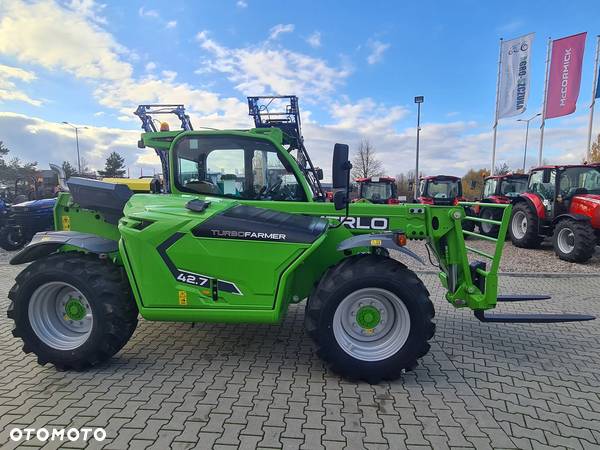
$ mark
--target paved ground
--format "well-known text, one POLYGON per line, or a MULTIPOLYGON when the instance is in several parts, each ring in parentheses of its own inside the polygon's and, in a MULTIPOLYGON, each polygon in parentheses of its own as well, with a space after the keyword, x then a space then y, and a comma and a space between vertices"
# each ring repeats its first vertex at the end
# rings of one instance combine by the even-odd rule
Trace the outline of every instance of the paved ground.
MULTIPOLYGON (((596 246, 595 251, 591 259, 584 263, 571 263, 560 259, 555 255, 552 243, 550 239, 546 239, 542 244, 539 249, 530 249, 518 248, 514 246, 509 242, 505 242, 500 267, 500 272, 514 272, 575 273, 591 273, 596 274, 600 273, 600 246, 596 246)), ((429 270, 433 268, 428 261, 428 256, 423 242, 419 241, 409 241, 408 247, 414 251, 424 259, 426 263, 426 269, 429 270)), ((480 240, 468 239, 466 245, 474 247, 489 253, 493 253, 495 249, 495 243, 480 240)), ((422 270, 424 266, 418 265, 413 266, 415 270, 422 270)), ((470 254, 480 259, 477 255, 470 254)))
MULTIPOLYGON (((480 323, 465 311, 452 311, 444 302, 434 275, 422 275, 436 303, 437 333, 430 351, 418 368, 398 381, 375 386, 345 382, 324 369, 303 331, 303 306, 293 307, 283 326, 236 325, 199 325, 141 322, 131 342, 110 363, 84 373, 57 372, 52 366, 39 367, 32 356, 21 354, 21 343, 10 334, 12 324, 5 318, 7 292, 16 270, 0 263, 0 426, 0 448, 13 448, 6 435, 12 427, 106 427, 105 448, 122 449, 129 444, 135 448, 296 448, 436 448, 457 447, 480 448, 600 448, 600 321, 557 325, 493 325, 480 323)), ((542 292, 554 294, 554 301, 527 305, 541 311, 589 312, 600 316, 600 278, 536 278, 504 277, 501 290, 506 293, 542 292)))

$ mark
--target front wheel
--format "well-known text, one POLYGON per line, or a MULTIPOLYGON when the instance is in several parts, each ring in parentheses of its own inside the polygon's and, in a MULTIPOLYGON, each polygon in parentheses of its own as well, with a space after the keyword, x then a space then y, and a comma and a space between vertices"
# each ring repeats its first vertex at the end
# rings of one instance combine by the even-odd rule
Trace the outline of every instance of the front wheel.
POLYGON ((524 202, 518 202, 513 208, 509 230, 510 237, 513 245, 524 248, 535 248, 539 246, 543 239, 539 234, 538 229, 539 223, 539 219, 534 209, 524 202))
POLYGON ((428 341, 434 335, 435 325, 432 321, 435 313, 426 288, 417 276, 398 261, 378 255, 359 255, 348 258, 327 272, 309 299, 306 307, 305 324, 308 333, 317 345, 319 356, 337 373, 351 380, 362 379, 375 384, 383 379, 390 380, 398 378, 404 371, 413 369, 430 348, 428 341))
POLYGON ((25 235, 22 231, 20 227, 8 226, 7 227, 0 229, 0 247, 7 251, 12 251, 17 250, 21 248, 27 243, 27 239, 25 235))
MULTIPOLYGON (((490 237, 498 237, 499 227, 500 226, 484 222, 480 222, 479 227, 481 234, 490 237)), ((501 215, 496 211, 492 208, 482 208, 480 215, 481 219, 490 220, 501 220, 501 215)))
POLYGON ((106 260, 101 260, 96 256, 70 252, 47 256, 32 263, 17 276, 16 283, 9 292, 11 303, 8 310, 8 317, 14 320, 13 336, 22 338, 24 353, 35 353, 40 364, 53 363, 58 369, 69 369, 82 370, 107 360, 119 351, 129 339, 136 328, 138 311, 126 278, 120 268, 106 260))
POLYGON ((583 262, 587 261, 592 257, 595 250, 596 240, 594 230, 589 222, 579 221, 571 219, 563 219, 555 226, 553 236, 553 246, 556 254, 560 259, 572 262, 583 262))

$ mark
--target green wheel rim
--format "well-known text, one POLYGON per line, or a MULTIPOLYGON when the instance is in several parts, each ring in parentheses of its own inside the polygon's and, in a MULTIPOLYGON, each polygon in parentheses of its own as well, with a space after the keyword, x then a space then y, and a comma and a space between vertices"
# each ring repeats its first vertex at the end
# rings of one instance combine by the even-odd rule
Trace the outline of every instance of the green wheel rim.
POLYGON ((364 329, 374 329, 379 323, 381 319, 381 314, 374 306, 368 305, 360 308, 357 312, 356 316, 356 320, 360 327, 364 329))

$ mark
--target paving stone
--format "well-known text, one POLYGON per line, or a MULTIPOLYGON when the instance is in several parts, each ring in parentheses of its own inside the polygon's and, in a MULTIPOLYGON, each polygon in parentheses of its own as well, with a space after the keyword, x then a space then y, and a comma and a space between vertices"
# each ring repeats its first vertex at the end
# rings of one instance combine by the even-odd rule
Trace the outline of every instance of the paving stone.
MULTIPOLYGON (((548 326, 480 323, 465 311, 454 310, 445 301, 435 275, 421 274, 435 302, 437 331, 430 352, 415 370, 394 381, 373 386, 345 381, 325 369, 303 329, 304 305, 291 306, 283 325, 215 324, 152 323, 141 320, 132 340, 108 363, 84 373, 57 372, 52 366, 39 367, 33 357, 22 355, 20 342, 11 335, 12 323, 0 313, 0 427, 0 447, 9 449, 8 430, 15 426, 105 426, 109 437, 97 448, 220 448, 300 448, 304 449, 453 448, 600 448, 600 321, 548 326)), ((509 293, 542 292, 569 299, 569 310, 600 315, 600 278, 529 278, 505 277, 500 279, 500 291, 509 293)), ((508 312, 554 312, 564 308, 556 302, 501 305, 508 312)), ((0 264, 0 309, 7 307, 6 292, 19 268, 0 264)), ((70 443, 63 448, 82 448, 86 444, 70 443)))

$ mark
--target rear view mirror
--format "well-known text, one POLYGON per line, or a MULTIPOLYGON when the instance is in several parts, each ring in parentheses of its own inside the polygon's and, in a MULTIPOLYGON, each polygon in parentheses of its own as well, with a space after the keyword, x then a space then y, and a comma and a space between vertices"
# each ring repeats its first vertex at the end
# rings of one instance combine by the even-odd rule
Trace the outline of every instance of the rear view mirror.
POLYGON ((340 210, 345 208, 348 202, 347 196, 345 191, 341 190, 335 192, 333 196, 333 200, 334 206, 336 210, 340 210))
POLYGON ((545 184, 547 184, 551 182, 551 170, 550 170, 547 169, 543 171, 543 177, 542 182, 545 184))
POLYGON ((317 179, 319 180, 323 180, 323 170, 320 168, 315 168, 315 174, 317 179))
POLYGON ((334 189, 347 189, 349 182, 349 173, 352 166, 348 159, 349 155, 349 149, 348 145, 336 143, 334 147, 332 170, 332 184, 334 189))

